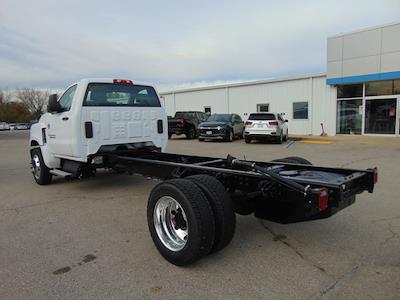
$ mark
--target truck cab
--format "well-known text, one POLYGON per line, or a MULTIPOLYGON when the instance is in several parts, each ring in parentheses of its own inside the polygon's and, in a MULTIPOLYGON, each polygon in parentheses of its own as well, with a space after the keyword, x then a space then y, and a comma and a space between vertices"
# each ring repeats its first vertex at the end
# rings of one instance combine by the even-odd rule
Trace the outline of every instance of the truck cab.
POLYGON ((50 173, 55 173, 75 171, 75 176, 79 173, 78 169, 93 163, 92 159, 99 153, 148 147, 164 151, 168 141, 168 125, 165 110, 155 89, 149 85, 136 83, 130 80, 114 79, 83 79, 67 88, 60 98, 55 95, 49 96, 48 112, 42 115, 38 122, 31 127, 30 134, 30 143, 33 162, 33 173, 35 168, 35 160, 43 160, 41 168, 47 168, 50 173))

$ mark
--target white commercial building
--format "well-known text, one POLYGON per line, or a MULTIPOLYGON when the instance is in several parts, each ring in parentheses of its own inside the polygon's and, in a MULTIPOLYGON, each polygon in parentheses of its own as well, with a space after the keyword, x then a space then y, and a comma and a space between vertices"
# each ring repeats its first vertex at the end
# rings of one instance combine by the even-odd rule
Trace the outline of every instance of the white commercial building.
POLYGON ((162 94, 168 114, 173 116, 176 111, 202 111, 214 113, 238 113, 245 120, 250 112, 265 111, 284 113, 292 134, 319 135, 321 131, 321 122, 329 135, 342 134, 387 135, 400 136, 400 23, 397 23, 329 37, 327 43, 327 73, 239 83, 171 91, 162 94))

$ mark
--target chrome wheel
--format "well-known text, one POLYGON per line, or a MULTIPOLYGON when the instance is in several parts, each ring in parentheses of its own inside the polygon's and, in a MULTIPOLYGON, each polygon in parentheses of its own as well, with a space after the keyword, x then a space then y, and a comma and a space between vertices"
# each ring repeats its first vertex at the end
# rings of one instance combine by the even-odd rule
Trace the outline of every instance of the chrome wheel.
POLYGON ((183 209, 179 203, 173 198, 169 196, 164 196, 159 198, 154 208, 154 217, 153 215, 154 225, 158 237, 165 247, 174 252, 182 250, 185 246, 188 238, 188 224, 186 215, 183 209))
POLYGON ((41 171, 41 167, 40 160, 39 156, 36 154, 34 154, 32 158, 32 172, 34 177, 38 180, 39 180, 41 171))

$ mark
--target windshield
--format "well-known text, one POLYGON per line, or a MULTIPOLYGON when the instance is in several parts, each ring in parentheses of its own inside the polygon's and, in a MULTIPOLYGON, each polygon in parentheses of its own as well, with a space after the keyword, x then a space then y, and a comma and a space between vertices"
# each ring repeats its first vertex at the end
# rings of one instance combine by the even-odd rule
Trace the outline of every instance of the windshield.
POLYGON ((175 117, 176 118, 195 118, 195 113, 193 112, 176 112, 175 117))
POLYGON ((276 119, 274 114, 265 114, 259 113, 257 114, 250 114, 248 120, 274 120, 276 119))
POLYGON ((153 87, 147 86, 129 84, 99 83, 89 83, 87 89, 83 105, 86 106, 125 106, 132 107, 130 106, 145 107, 159 107, 161 106, 157 95, 153 87))
POLYGON ((230 122, 231 120, 231 115, 229 114, 212 114, 207 120, 207 122, 230 122))

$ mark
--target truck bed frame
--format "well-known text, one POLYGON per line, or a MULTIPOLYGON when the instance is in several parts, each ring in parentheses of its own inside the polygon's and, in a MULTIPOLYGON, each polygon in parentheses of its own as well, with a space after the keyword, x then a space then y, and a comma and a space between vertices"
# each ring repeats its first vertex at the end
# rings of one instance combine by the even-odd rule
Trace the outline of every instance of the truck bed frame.
POLYGON ((218 179, 225 187, 230 194, 235 206, 237 213, 246 214, 254 212, 257 217, 281 223, 289 223, 329 217, 344 208, 354 203, 356 194, 366 191, 372 193, 377 177, 377 169, 357 170, 351 169, 322 167, 304 164, 297 164, 277 161, 265 162, 240 160, 228 155, 227 159, 164 153, 160 153, 157 149, 149 150, 138 149, 138 150, 125 150, 109 153, 99 153, 90 158, 94 161, 96 156, 102 156, 102 167, 109 167, 119 171, 139 174, 149 177, 164 180, 175 178, 183 178, 191 175, 202 174, 208 174, 218 179))

